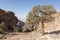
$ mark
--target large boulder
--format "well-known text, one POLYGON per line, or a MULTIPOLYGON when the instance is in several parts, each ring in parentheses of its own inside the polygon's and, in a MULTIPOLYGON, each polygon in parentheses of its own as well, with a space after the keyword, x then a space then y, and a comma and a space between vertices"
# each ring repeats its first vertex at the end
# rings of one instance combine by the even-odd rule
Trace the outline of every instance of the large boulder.
POLYGON ((17 27, 18 19, 15 15, 15 13, 11 11, 7 11, 0 9, 0 24, 3 22, 12 27, 15 26, 13 27, 17 27))

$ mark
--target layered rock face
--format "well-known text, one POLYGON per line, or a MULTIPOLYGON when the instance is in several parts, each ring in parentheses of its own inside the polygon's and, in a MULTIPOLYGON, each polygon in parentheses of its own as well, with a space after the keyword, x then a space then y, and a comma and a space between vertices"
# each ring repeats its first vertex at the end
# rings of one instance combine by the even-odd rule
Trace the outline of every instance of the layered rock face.
POLYGON ((53 31, 60 30, 60 12, 57 13, 52 15, 54 17, 55 17, 54 21, 48 23, 44 23, 46 24, 44 25, 45 27, 45 31, 49 31, 47 32, 53 31))

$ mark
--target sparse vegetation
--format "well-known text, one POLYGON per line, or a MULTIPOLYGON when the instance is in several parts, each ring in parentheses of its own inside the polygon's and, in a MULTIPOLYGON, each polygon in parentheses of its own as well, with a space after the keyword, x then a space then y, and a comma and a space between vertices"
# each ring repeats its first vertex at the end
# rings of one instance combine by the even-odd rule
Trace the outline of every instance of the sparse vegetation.
POLYGON ((1 40, 4 36, 5 35, 0 34, 0 38, 1 40))
MULTIPOLYGON (((56 13, 56 11, 53 6, 49 5, 45 5, 41 6, 39 5, 35 5, 37 6, 34 6, 30 12, 28 14, 26 18, 26 22, 25 23, 21 21, 16 17, 14 12, 10 11, 6 12, 4 10, 0 9, 0 32, 5 33, 5 31, 8 35, 8 32, 24 32, 28 33, 27 32, 35 31, 39 28, 39 24, 41 29, 38 31, 41 31, 42 36, 43 35, 45 34, 44 27, 45 23, 44 25, 45 21, 47 23, 54 21, 54 17, 51 16, 56 13), (39 23, 40 21, 41 25, 39 23)), ((0 39, 2 39, 2 37, 4 36, 0 35, 0 39)))
MULTIPOLYGON (((56 13, 56 11, 53 6, 49 5, 42 6, 38 5, 34 6, 33 8, 29 13, 27 17, 26 23, 30 25, 31 23, 32 25, 33 26, 28 26, 30 28, 31 27, 33 29, 37 29, 37 28, 39 24, 40 21, 42 25, 41 27, 41 30, 40 30, 43 36, 45 32, 44 31, 44 22, 50 22, 54 20, 54 19, 51 15, 55 13, 56 13)), ((26 29, 27 29, 27 25, 25 28, 26 29)))

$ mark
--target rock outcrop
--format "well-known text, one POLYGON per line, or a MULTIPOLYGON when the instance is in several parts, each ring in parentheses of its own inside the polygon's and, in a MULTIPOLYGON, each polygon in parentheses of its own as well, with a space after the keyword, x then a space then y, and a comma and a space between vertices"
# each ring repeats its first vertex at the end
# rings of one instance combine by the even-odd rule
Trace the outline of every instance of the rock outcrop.
POLYGON ((51 22, 47 23, 45 23, 44 27, 45 25, 45 29, 46 35, 45 36, 41 36, 40 33, 41 32, 33 32, 35 31, 28 33, 24 34, 26 33, 21 33, 18 35, 13 36, 3 40, 11 40, 9 39, 14 40, 60 40, 60 13, 56 13, 56 14, 51 15, 56 18, 55 19, 55 20, 51 22))
POLYGON ((6 12, 5 10, 0 9, 0 24, 2 21, 9 25, 13 26, 17 26, 18 20, 18 18, 16 17, 14 12, 10 11, 6 12))

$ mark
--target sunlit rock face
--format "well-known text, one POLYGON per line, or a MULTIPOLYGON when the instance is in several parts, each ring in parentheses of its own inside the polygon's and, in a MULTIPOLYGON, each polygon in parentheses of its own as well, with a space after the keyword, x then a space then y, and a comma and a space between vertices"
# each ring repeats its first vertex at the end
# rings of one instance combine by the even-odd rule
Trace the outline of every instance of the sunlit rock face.
MULTIPOLYGON (((45 29, 44 27, 45 32, 49 32, 57 30, 60 30, 60 12, 57 13, 52 15, 52 17, 56 18, 54 20, 54 21, 48 23, 44 23, 44 25, 45 29)), ((40 23, 38 29, 39 30, 41 29, 39 27, 41 27, 41 23, 40 23)))
POLYGON ((55 20, 49 23, 46 23, 45 26, 45 30, 48 31, 60 30, 60 13, 56 13, 56 14, 51 15, 56 18, 54 19, 55 20))

